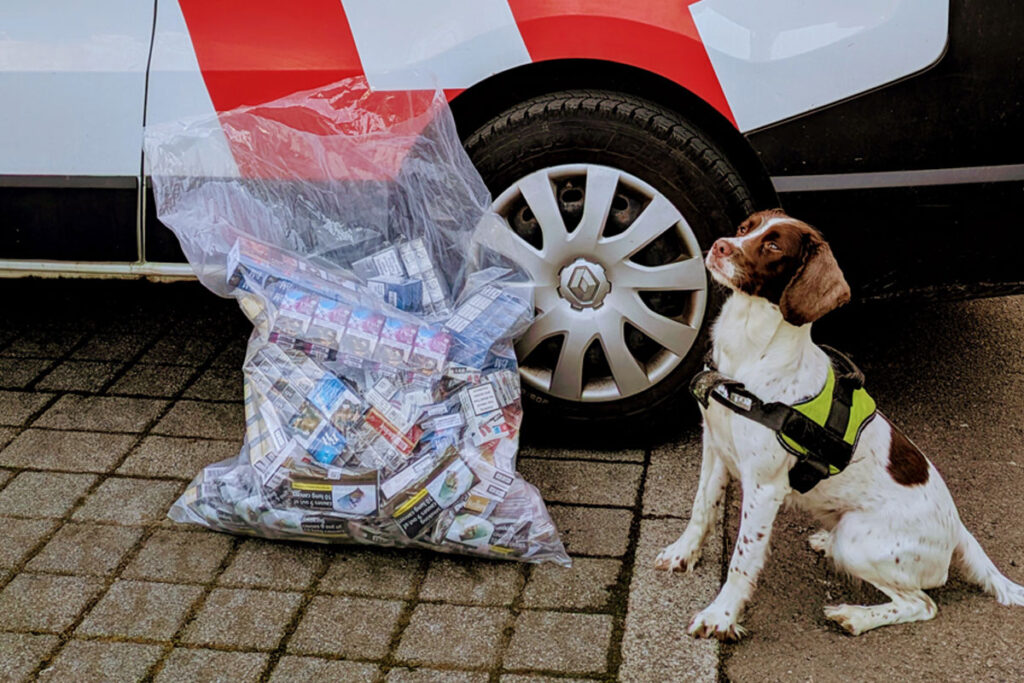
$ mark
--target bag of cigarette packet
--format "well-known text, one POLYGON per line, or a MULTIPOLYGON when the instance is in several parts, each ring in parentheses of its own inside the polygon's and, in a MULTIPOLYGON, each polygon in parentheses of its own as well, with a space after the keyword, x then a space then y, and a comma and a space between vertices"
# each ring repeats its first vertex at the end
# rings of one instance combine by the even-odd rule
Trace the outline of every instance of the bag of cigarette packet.
POLYGON ((371 92, 364 79, 353 79, 258 106, 238 109, 212 117, 146 128, 146 151, 160 219, 175 232, 200 281, 217 294, 235 298, 254 326, 244 362, 245 438, 238 457, 204 468, 171 509, 170 518, 222 531, 282 539, 403 546, 566 565, 570 562, 538 491, 515 473, 522 405, 513 338, 530 324, 534 312, 530 279, 500 253, 505 227, 491 210, 488 191, 463 150, 442 92, 371 92))

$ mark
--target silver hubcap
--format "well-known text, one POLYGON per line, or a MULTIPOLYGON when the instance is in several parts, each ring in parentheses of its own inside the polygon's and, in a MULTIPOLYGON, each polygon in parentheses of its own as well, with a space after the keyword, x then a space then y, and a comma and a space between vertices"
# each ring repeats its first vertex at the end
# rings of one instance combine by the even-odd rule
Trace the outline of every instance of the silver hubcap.
POLYGON ((516 345, 523 381, 541 393, 572 401, 610 401, 638 394, 664 379, 690 351, 699 330, 706 301, 707 280, 698 241, 681 213, 657 190, 631 174, 603 165, 576 164, 546 168, 528 175, 499 195, 493 205, 518 238, 511 240, 513 253, 508 254, 530 273, 535 283, 536 320, 516 345))

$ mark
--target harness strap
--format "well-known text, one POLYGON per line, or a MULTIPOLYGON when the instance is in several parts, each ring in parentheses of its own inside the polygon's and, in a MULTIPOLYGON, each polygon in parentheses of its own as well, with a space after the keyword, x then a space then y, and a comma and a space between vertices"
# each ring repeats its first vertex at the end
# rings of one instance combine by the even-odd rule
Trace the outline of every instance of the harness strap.
POLYGON ((823 427, 790 406, 779 402, 764 402, 745 388, 743 384, 719 373, 708 355, 705 361, 708 368, 696 374, 690 384, 690 392, 706 409, 712 399, 724 406, 800 444, 807 450, 807 454, 797 454, 798 460, 789 473, 790 487, 801 493, 806 493, 823 479, 844 469, 852 459, 853 445, 843 440, 852 405, 854 391, 863 387, 864 375, 845 355, 829 347, 822 347, 832 359, 836 380, 833 395, 833 404, 826 426, 823 427))

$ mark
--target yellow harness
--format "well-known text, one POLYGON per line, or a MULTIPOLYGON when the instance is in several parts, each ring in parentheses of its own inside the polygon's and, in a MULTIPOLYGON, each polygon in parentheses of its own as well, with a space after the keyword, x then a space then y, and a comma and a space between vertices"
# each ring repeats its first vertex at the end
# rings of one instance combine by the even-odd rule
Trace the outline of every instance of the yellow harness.
MULTIPOLYGON (((792 408, 822 427, 833 424, 836 432, 842 431, 842 440, 854 449, 864 426, 873 418, 876 412, 876 403, 861 385, 850 392, 851 398, 850 405, 846 409, 845 402, 836 400, 836 373, 830 365, 823 389, 816 395, 803 401, 793 404, 792 408)), ((798 456, 808 456, 809 450, 787 435, 777 432, 777 436, 781 444, 788 450, 798 456)), ((841 470, 830 462, 828 466, 830 475, 838 474, 841 470)))
POLYGON ((705 369, 694 377, 690 386, 691 393, 706 408, 712 398, 724 406, 775 431, 781 445, 797 457, 797 462, 789 472, 790 486, 801 493, 807 492, 823 479, 841 472, 849 463, 863 429, 876 415, 876 403, 864 389, 864 376, 849 358, 832 348, 823 346, 831 361, 824 386, 820 392, 791 406, 778 402, 766 403, 748 391, 742 384, 719 373, 708 357, 705 369))

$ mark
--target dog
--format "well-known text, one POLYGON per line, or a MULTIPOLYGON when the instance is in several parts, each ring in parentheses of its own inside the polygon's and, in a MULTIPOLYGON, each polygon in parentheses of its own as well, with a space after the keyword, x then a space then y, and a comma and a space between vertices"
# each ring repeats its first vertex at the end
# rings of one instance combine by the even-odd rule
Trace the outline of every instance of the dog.
MULTIPOLYGON (((698 561, 701 545, 717 517, 730 476, 741 481, 742 508, 739 532, 725 583, 713 602, 695 616, 687 629, 692 636, 736 640, 747 633, 739 622, 767 556, 773 522, 783 502, 809 511, 824 528, 809 537, 811 548, 831 558, 839 569, 874 585, 892 601, 875 606, 845 605, 825 606, 825 616, 854 636, 881 626, 932 619, 938 608, 924 590, 944 585, 953 559, 970 579, 1005 605, 1024 605, 1024 589, 1001 574, 960 520, 956 507, 940 474, 915 445, 880 413, 863 426, 846 469, 821 480, 803 495, 791 488, 790 471, 798 460, 771 429, 714 400, 703 406, 703 454, 698 488, 688 524, 679 539, 662 550, 655 560, 656 569, 690 571, 698 561)), ((849 301, 851 291, 827 243, 817 230, 777 209, 755 213, 739 226, 735 236, 716 240, 704 262, 713 279, 731 291, 713 328, 711 360, 721 374, 740 383, 758 399, 792 405, 820 392, 830 374, 831 357, 811 341, 811 323, 849 301)))

